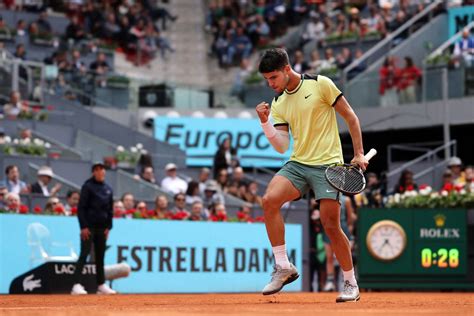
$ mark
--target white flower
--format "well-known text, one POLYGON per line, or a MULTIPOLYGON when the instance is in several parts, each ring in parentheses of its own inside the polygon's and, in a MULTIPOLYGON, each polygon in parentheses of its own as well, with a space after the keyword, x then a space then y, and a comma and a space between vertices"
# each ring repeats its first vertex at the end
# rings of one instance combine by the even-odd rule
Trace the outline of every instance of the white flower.
POLYGON ((435 192, 431 193, 430 197, 431 195, 431 198, 438 198, 439 197, 439 193, 438 192, 435 192))
POLYGON ((125 150, 126 149, 122 146, 121 145, 117 146, 117 150, 116 148, 117 152, 124 152, 125 150))
POLYGON ((141 143, 137 143, 136 146, 136 148, 140 150, 141 149, 143 149, 143 145, 141 143))
POLYGON ((20 143, 24 145, 27 145, 31 143, 31 142, 30 138, 25 138, 21 140, 20 143))
POLYGON ((443 190, 442 192, 441 190, 441 196, 445 197, 448 196, 448 191, 447 190, 443 190))
POLYGON ((19 144, 19 140, 18 139, 14 139, 13 142, 13 144, 18 145, 19 144))
POLYGON ((400 204, 401 197, 402 196, 398 193, 397 192, 394 196, 394 202, 398 204, 399 202, 400 204))
POLYGON ((148 151, 146 149, 142 149, 141 152, 142 155, 144 155, 148 154, 148 151))
POLYGON ((131 147, 130 150, 132 153, 137 153, 137 148, 135 147, 131 147))
POLYGON ((44 147, 48 149, 51 148, 51 144, 47 142, 44 144, 44 147))
POLYGON ((34 144, 38 146, 40 146, 44 145, 44 141, 38 138, 35 138, 33 141, 34 144))
POLYGON ((10 136, 5 136, 4 139, 5 143, 11 143, 12 140, 10 136))
POLYGON ((464 188, 460 190, 459 193, 463 195, 467 193, 467 192, 464 188))

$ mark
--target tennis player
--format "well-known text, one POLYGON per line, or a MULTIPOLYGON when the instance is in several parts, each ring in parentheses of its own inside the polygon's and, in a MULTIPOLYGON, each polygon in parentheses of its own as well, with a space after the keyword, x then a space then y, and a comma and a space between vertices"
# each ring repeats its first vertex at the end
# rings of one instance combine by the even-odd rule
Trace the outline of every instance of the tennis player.
POLYGON ((296 267, 289 262, 286 250, 284 222, 279 209, 285 202, 300 199, 311 187, 320 203, 320 212, 321 220, 342 269, 344 278, 344 287, 335 302, 348 302, 360 300, 359 291, 354 272, 349 241, 340 226, 340 193, 330 186, 325 177, 325 169, 328 164, 344 162, 336 118, 336 111, 342 116, 348 126, 352 139, 355 157, 350 161, 365 170, 368 162, 364 155, 360 125, 358 118, 341 92, 329 78, 319 75, 299 74, 291 68, 286 50, 280 49, 270 49, 265 52, 260 61, 259 70, 269 85, 278 95, 272 100, 272 106, 265 102, 258 104, 256 108, 264 133, 275 150, 281 153, 286 152, 289 146, 289 134, 290 128, 294 143, 291 158, 274 177, 269 184, 263 199, 263 205, 266 229, 272 248, 275 260, 275 268, 270 282, 263 288, 263 294, 268 295, 279 292, 283 286, 292 282, 299 277, 296 267))

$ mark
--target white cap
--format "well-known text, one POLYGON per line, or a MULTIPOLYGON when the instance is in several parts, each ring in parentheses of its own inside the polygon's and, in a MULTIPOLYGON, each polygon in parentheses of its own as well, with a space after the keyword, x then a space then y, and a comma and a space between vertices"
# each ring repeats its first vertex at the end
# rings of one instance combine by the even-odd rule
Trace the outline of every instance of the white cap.
POLYGON ((165 167, 165 170, 168 171, 170 170, 177 169, 177 168, 176 164, 172 163, 168 163, 165 167))
POLYGON ((451 157, 449 161, 448 166, 458 166, 462 165, 462 162, 460 158, 455 156, 453 157, 451 157))
POLYGON ((52 178, 53 177, 53 173, 52 169, 48 166, 44 166, 40 167, 37 173, 38 176, 48 176, 52 178))

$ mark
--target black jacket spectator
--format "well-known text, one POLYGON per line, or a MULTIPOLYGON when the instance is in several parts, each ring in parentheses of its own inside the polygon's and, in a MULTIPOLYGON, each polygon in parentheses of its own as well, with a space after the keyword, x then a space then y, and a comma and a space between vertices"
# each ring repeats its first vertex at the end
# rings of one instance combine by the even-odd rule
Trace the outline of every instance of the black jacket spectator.
POLYGON ((93 178, 91 178, 85 182, 81 189, 81 193, 78 208, 78 217, 81 229, 86 228, 105 228, 110 229, 112 228, 113 208, 113 191, 111 187, 104 182, 98 182, 93 178))

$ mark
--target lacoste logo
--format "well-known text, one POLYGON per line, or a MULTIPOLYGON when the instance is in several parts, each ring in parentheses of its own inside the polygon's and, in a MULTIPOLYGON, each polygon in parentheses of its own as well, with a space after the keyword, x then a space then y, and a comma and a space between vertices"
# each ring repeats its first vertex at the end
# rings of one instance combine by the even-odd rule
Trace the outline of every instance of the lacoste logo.
POLYGON ((23 287, 25 292, 28 291, 32 292, 34 288, 41 288, 41 279, 33 280, 34 276, 34 274, 27 276, 23 281, 23 287))
POLYGON ((312 95, 313 94, 308 94, 310 95, 305 96, 305 100, 306 99, 312 95))

